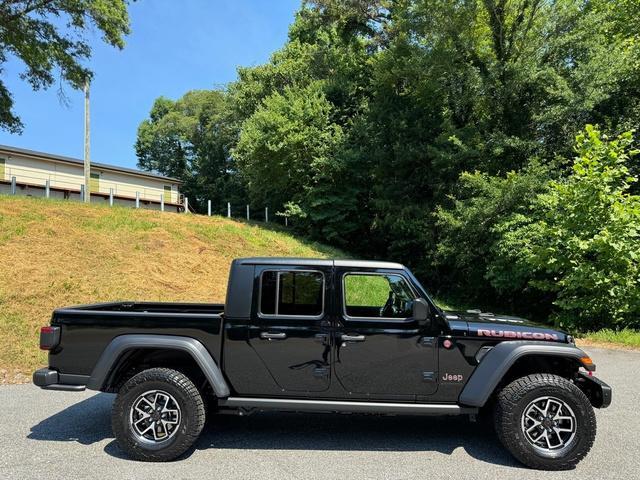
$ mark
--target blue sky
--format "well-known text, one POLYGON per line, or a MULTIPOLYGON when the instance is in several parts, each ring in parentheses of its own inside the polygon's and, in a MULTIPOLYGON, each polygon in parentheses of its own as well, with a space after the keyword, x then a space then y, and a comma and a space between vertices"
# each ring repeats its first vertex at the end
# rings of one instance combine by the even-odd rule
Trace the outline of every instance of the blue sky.
MULTIPOLYGON (((286 40, 288 28, 301 2, 297 0, 140 0, 130 5, 131 30, 125 49, 120 51, 101 43, 97 31, 89 35, 94 52, 89 64, 95 75, 91 90, 91 157, 94 161, 136 168, 134 145, 138 125, 147 115, 155 98, 161 95, 175 99, 192 89, 205 89, 223 85, 236 79, 236 67, 257 65, 266 61, 286 40)), ((26 126, 21 136, 0 130, 0 143, 13 146, 80 158, 83 154, 83 94, 64 86, 70 105, 60 103, 57 84, 47 91, 32 92, 29 85, 17 78, 24 66, 18 61, 13 60, 4 65, 3 79, 13 94, 16 112, 26 126)))

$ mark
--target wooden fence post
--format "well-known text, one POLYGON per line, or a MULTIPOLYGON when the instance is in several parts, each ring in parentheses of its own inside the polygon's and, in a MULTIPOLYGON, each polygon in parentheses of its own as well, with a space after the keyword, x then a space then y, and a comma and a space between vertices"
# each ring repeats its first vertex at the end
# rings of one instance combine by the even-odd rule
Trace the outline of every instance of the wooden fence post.
POLYGON ((138 208, 140 207, 140 193, 138 192, 136 192, 136 201, 135 205, 137 209, 138 208))
POLYGON ((114 193, 113 188, 110 188, 109 199, 109 206, 112 207, 113 207, 114 201, 114 193))
POLYGON ((50 181, 51 180, 47 179, 45 185, 45 198, 50 198, 50 181))
POLYGON ((162 194, 161 197, 160 208, 161 206, 161 210, 163 213, 165 209, 164 198, 164 194, 162 194))
POLYGON ((208 216, 211 216, 211 200, 208 200, 208 216))
POLYGON ((250 220, 250 208, 248 204, 246 206, 246 219, 249 220, 250 220))
POLYGON ((231 218, 231 205, 229 201, 227 204, 227 217, 230 218, 231 218))
POLYGON ((188 197, 184 197, 184 209, 185 213, 188 213, 189 208, 189 204, 188 197))
POLYGON ((269 219, 268 218, 268 207, 265 207, 265 223, 268 223, 269 219))

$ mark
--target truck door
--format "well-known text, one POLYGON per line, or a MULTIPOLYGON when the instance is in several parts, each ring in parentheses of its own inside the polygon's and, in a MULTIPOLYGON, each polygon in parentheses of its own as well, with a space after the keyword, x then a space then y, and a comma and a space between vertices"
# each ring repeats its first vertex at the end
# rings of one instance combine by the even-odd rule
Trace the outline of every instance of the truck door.
POLYGON ((434 332, 424 330, 412 316, 412 303, 418 294, 412 284, 402 271, 379 271, 351 270, 345 267, 336 269, 336 289, 341 307, 334 335, 336 348, 335 369, 336 378, 349 396, 384 400, 415 400, 417 395, 430 395, 437 390, 435 345, 434 332))
POLYGON ((331 358, 330 335, 330 324, 327 307, 328 291, 331 280, 331 267, 277 267, 265 266, 258 274, 259 288, 256 308, 252 309, 256 317, 253 321, 261 327, 252 334, 250 340, 251 344, 283 392, 297 392, 302 395, 306 392, 315 392, 327 390, 330 384, 330 362, 331 358))

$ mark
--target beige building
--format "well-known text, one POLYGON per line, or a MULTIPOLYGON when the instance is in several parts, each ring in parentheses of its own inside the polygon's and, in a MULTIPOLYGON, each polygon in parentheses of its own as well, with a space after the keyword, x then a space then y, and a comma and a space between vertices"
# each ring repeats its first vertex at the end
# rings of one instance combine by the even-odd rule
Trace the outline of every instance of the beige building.
MULTIPOLYGON (((84 181, 84 169, 82 160, 7 146, 0 145, 0 193, 9 194, 13 193, 23 195, 80 200, 84 181)), ((91 202, 111 203, 117 205, 136 207, 136 203, 142 208, 159 209, 163 208, 168 211, 178 212, 183 210, 183 199, 179 191, 181 180, 146 172, 104 164, 92 162, 90 187, 91 195, 91 202)))

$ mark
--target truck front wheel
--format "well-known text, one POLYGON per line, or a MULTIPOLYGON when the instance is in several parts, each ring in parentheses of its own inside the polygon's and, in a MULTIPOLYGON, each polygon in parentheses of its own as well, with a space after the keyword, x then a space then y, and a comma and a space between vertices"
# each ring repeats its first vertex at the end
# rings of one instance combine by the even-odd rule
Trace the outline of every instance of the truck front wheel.
POLYGON ((169 461, 178 457, 191 447, 197 439, 205 423, 205 407, 200 393, 192 381, 182 373, 168 368, 154 368, 140 372, 125 383, 119 391, 112 410, 112 426, 118 444, 131 458, 144 461, 169 461))
POLYGON ((565 470, 573 468, 580 460, 586 456, 593 444, 596 432, 596 421, 593 409, 588 399, 578 387, 565 378, 550 374, 533 374, 516 380, 502 389, 497 396, 494 414, 497 434, 502 444, 522 463, 532 468, 547 470, 565 470))

